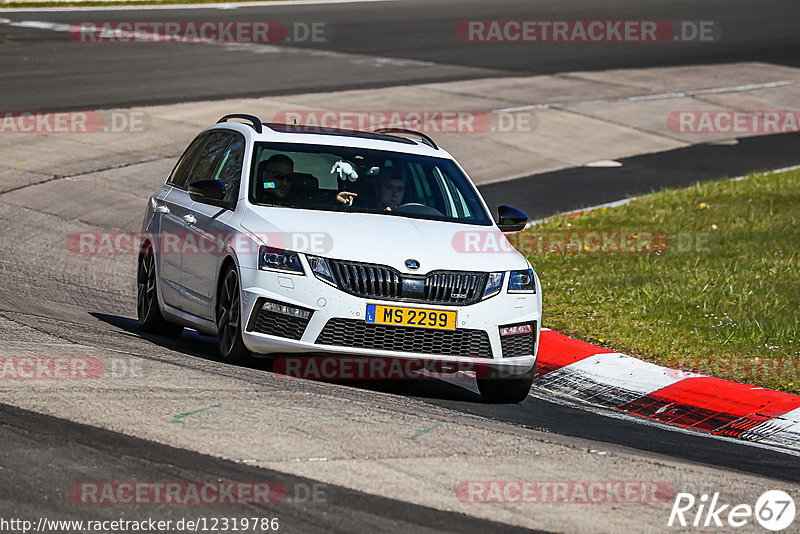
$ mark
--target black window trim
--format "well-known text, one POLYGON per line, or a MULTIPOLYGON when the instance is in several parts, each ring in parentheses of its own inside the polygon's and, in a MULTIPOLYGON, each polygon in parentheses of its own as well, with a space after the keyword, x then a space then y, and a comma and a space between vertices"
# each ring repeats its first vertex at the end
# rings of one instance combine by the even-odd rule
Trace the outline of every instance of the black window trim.
POLYGON ((200 153, 201 153, 208 141, 209 135, 212 132, 203 132, 197 136, 191 141, 178 160, 169 174, 165 183, 165 184, 177 189, 186 190, 188 188, 177 185, 175 182, 171 181, 178 166, 187 154, 189 150, 196 141, 202 137, 204 139, 198 149, 199 152, 196 155, 191 167, 187 173, 188 175, 193 170, 200 153))
MULTIPOLYGON (((218 128, 205 133, 208 134, 206 142, 203 147, 188 174, 191 176, 196 166, 200 159, 200 156, 210 140, 210 137, 216 133, 220 132, 230 134, 235 131, 222 128, 218 128)), ((228 142, 223 147, 217 155, 212 164, 211 169, 215 171, 219 163, 219 159, 228 147, 233 139, 232 135, 228 142)), ((187 181, 186 187, 181 187, 180 189, 188 191, 189 182, 187 181)))
MULTIPOLYGON (((190 176, 197 164, 199 156, 206 147, 210 139, 211 135, 218 132, 222 132, 230 134, 238 134, 244 138, 243 134, 235 130, 224 128, 214 128, 214 129, 203 132, 194 138, 184 151, 176 163, 169 175, 165 184, 184 191, 188 191, 188 183, 184 186, 178 185, 170 181, 178 165, 194 142, 201 137, 205 137, 205 140, 200 148, 197 156, 192 164, 191 169, 186 173, 190 176)), ((213 170, 217 168, 219 157, 229 147, 233 140, 233 136, 231 138, 214 161, 213 170)), ((244 168, 244 160, 243 162, 243 170, 244 168)), ((245 142, 246 145, 246 137, 245 142)))

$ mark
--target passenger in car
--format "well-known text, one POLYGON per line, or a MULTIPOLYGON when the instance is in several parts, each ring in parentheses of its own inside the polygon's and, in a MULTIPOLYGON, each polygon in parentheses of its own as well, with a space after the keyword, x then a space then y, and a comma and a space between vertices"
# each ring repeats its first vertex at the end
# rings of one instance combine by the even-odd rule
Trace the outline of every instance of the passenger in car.
MULTIPOLYGON (((373 190, 374 194, 365 204, 373 208, 381 210, 389 211, 401 204, 405 194, 406 184, 406 180, 404 172, 398 168, 392 168, 392 169, 379 175, 375 181, 373 190)), ((339 202, 349 206, 353 205, 358 194, 353 192, 343 191, 337 195, 336 200, 339 202)))
POLYGON ((375 203, 375 207, 389 211, 401 204, 405 194, 406 184, 405 173, 400 168, 394 168, 383 179, 379 179, 375 189, 376 194, 375 203))

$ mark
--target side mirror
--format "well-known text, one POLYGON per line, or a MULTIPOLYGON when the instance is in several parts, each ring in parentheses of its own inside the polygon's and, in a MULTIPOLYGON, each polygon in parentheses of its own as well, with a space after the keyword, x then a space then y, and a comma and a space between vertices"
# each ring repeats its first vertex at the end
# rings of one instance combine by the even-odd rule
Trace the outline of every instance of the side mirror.
POLYGON ((503 205, 498 207, 498 226, 501 231, 505 233, 518 232, 524 229, 528 221, 528 217, 526 213, 516 208, 507 205, 503 205))
POLYGON ((225 200, 226 190, 225 184, 219 180, 201 180, 189 184, 188 189, 190 198, 195 201, 225 208, 230 208, 232 203, 225 200))

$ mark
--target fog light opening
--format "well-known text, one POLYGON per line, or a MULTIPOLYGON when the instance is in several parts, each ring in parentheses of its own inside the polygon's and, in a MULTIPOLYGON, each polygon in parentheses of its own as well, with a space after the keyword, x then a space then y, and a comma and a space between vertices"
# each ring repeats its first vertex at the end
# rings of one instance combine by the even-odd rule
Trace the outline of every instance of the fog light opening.
POLYGON ((529 324, 524 325, 520 325, 504 327, 500 327, 500 336, 503 337, 524 334, 531 334, 533 331, 533 326, 529 324))
POLYGON ((273 312, 289 316, 305 319, 309 319, 311 315, 310 311, 282 304, 271 302, 265 302, 261 309, 264 310, 273 312))

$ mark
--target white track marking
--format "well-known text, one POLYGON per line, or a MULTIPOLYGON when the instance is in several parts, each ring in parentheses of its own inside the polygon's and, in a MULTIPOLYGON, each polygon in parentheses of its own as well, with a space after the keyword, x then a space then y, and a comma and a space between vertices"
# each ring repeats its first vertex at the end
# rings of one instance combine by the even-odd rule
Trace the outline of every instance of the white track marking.
POLYGON ((251 43, 219 42, 221 43, 206 43, 213 45, 221 46, 230 51, 243 51, 258 54, 274 54, 299 53, 313 57, 326 57, 347 60, 354 64, 364 65, 374 67, 434 67, 438 64, 431 62, 411 59, 373 56, 318 49, 294 47, 285 45, 278 45, 251 43))
POLYGON ((14 27, 38 29, 60 32, 68 32, 70 25, 68 24, 57 23, 42 21, 20 21, 18 22, 9 22, 8 25, 14 27))
POLYGON ((800 408, 797 408, 784 414, 779 417, 781 418, 790 421, 794 423, 800 424, 800 408))
POLYGON ((575 374, 602 384, 608 384, 609 388, 622 388, 626 390, 643 396, 686 379, 700 377, 701 375, 673 370, 640 360, 621 353, 601 353, 578 361, 547 374, 545 378, 550 377, 555 381, 560 374, 566 375, 575 374))
POLYGON ((784 81, 769 82, 765 83, 691 90, 679 92, 672 92, 599 99, 572 101, 568 101, 557 103, 529 105, 505 108, 492 111, 493 114, 509 113, 539 109, 545 109, 571 106, 610 103, 643 101, 690 97, 694 96, 749 91, 761 89, 765 89, 797 84, 800 80, 782 80, 784 81))
MULTIPOLYGON (((787 167, 766 171, 762 173, 755 173, 758 174, 762 174, 767 175, 790 171, 800 169, 800 165, 795 165, 787 167)), ((740 181, 746 179, 750 175, 743 175, 735 177, 728 179, 731 181, 740 181)))
POLYGON ((742 433, 742 439, 757 440, 762 443, 770 444, 778 446, 788 447, 800 450, 800 417, 800 407, 780 416, 768 420, 742 433))
POLYGON ((604 168, 617 167, 621 167, 623 166, 621 162, 614 160, 604 159, 606 160, 599 160, 587 163, 582 166, 589 167, 599 167, 604 168))
POLYGON ((50 12, 95 11, 114 11, 137 10, 147 11, 152 10, 175 10, 208 9, 230 10, 242 7, 270 7, 277 6, 339 4, 378 2, 392 2, 397 0, 286 0, 284 1, 276 1, 206 4, 147 5, 126 5, 104 6, 70 7, 44 7, 40 8, 30 7, 21 7, 15 8, 10 4, 0 10, 0 12, 19 12, 23 11, 50 12))

